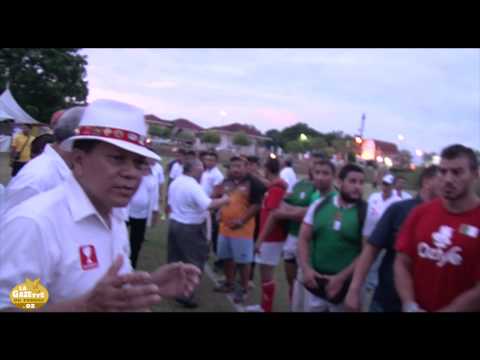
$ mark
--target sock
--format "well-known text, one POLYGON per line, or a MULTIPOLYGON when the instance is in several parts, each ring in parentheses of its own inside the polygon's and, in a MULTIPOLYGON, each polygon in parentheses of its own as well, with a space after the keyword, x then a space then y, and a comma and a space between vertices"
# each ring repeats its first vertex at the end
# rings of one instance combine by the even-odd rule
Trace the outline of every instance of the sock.
POLYGON ((272 312, 273 303, 276 285, 274 281, 272 281, 268 282, 262 283, 262 300, 261 305, 262 309, 266 312, 272 312))

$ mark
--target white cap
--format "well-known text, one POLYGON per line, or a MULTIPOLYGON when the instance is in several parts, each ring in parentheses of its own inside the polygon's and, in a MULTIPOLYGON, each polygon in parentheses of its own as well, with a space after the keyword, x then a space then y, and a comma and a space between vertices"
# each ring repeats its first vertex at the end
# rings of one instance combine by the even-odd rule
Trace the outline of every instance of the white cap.
POLYGON ((387 183, 387 184, 391 185, 393 184, 395 179, 393 175, 389 174, 388 174, 384 176, 382 180, 383 183, 387 183))

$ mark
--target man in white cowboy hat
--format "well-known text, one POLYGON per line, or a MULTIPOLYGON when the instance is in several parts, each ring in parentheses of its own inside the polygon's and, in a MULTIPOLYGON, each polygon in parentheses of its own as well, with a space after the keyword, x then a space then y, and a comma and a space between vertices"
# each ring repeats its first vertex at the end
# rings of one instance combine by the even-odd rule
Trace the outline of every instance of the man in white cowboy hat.
POLYGON ((8 310, 13 308, 8 296, 12 288, 28 279, 38 279, 49 292, 49 301, 43 310, 50 311, 142 311, 159 302, 162 297, 188 296, 199 282, 200 270, 193 265, 175 263, 163 266, 151 273, 133 272, 129 259, 130 250, 125 222, 125 212, 118 208, 125 207, 139 186, 147 158, 159 158, 145 147, 147 129, 142 110, 126 104, 108 100, 97 100, 87 107, 75 135, 61 145, 72 152, 72 176, 56 188, 36 196, 7 212, 0 220, 1 231, 0 236, 0 309, 8 310))

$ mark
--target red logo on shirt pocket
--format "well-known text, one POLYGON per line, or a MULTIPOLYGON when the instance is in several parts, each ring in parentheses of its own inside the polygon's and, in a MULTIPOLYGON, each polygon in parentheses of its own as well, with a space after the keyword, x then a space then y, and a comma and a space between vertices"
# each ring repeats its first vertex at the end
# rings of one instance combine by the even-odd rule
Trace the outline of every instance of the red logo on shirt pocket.
POLYGON ((92 245, 87 245, 83 246, 80 246, 79 250, 80 254, 80 256, 81 266, 83 270, 88 270, 99 267, 98 266, 98 260, 96 254, 95 247, 92 245))

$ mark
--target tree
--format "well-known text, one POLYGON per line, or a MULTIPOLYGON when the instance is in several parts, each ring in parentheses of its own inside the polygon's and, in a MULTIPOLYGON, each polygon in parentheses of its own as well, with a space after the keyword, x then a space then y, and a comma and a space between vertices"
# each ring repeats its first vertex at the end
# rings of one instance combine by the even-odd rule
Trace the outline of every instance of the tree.
POLYGON ((273 147, 275 151, 284 145, 282 142, 282 134, 279 130, 275 129, 271 129, 266 132, 265 135, 271 139, 265 142, 266 147, 273 147))
POLYGON ((290 127, 283 129, 281 133, 281 138, 282 146, 285 146, 287 142, 292 141, 298 140, 301 134, 305 134, 309 138, 317 137, 321 135, 319 132, 314 129, 309 127, 306 123, 298 123, 290 127))
POLYGON ((157 136, 161 138, 170 138, 171 136, 171 128, 167 128, 152 124, 149 128, 149 134, 153 136, 157 136))
POLYGON ((221 142, 221 138, 218 132, 212 131, 207 131, 201 135, 201 142, 206 144, 210 144, 217 145, 221 142))
POLYGON ((251 141, 246 134, 242 132, 239 132, 235 134, 232 141, 234 145, 239 146, 247 146, 251 145, 251 141))
POLYGON ((13 95, 20 105, 34 118, 40 121, 48 123, 52 114, 58 110, 77 105, 85 104, 88 93, 87 82, 85 81, 87 60, 85 56, 78 54, 79 48, 0 48, 0 89, 5 89, 8 80, 13 95))
POLYGON ((399 167, 404 168, 409 168, 413 158, 412 154, 407 150, 401 150, 398 154, 398 161, 399 167))
POLYGON ((323 151, 327 146, 328 148, 328 144, 326 141, 323 137, 318 136, 310 139, 310 143, 312 150, 317 151, 323 151))
POLYGON ((179 141, 180 141, 188 143, 194 143, 195 141, 195 135, 191 132, 187 130, 177 132, 175 138, 179 141))
POLYGON ((422 159, 425 164, 429 165, 433 163, 433 158, 436 154, 433 152, 431 153, 425 152, 423 155, 422 159))

